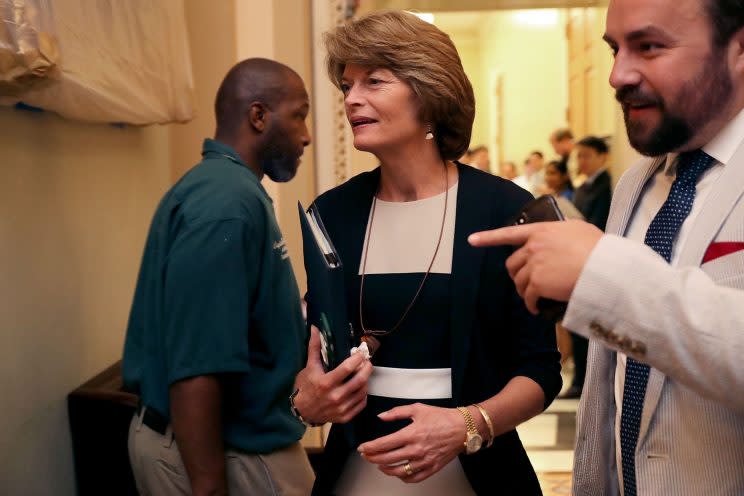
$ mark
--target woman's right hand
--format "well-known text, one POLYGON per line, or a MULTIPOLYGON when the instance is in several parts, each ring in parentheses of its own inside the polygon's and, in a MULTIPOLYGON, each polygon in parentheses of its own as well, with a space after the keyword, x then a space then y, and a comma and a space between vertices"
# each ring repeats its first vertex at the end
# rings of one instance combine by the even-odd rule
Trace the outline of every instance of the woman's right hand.
POLYGON ((295 407, 306 421, 317 424, 329 422, 338 423, 345 423, 351 420, 365 408, 367 399, 367 381, 372 372, 372 363, 360 353, 353 354, 334 369, 326 373, 323 368, 320 347, 320 333, 316 327, 312 325, 306 367, 300 371, 295 380, 295 386, 299 391, 294 400, 295 407))

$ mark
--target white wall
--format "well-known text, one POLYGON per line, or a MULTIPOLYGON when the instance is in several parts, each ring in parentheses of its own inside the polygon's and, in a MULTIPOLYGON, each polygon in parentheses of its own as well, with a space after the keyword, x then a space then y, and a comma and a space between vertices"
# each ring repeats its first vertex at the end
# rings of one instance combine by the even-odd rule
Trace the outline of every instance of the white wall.
POLYGON ((567 77, 567 41, 565 37, 565 12, 559 9, 545 9, 536 11, 497 11, 483 12, 474 17, 472 13, 435 13, 435 23, 450 35, 460 54, 464 69, 473 86, 476 99, 476 113, 470 146, 487 145, 491 154, 491 168, 498 173, 497 137, 500 130, 504 160, 512 160, 521 166, 528 153, 536 149, 542 150, 548 159, 554 154, 548 140, 550 133, 558 126, 565 125, 568 102, 567 77), (528 17, 536 15, 553 22, 545 24, 530 24, 524 22, 525 13, 528 17), (501 107, 496 92, 497 82, 501 78, 501 107))
POLYGON ((481 54, 482 48, 480 43, 478 31, 474 29, 470 32, 456 32, 450 33, 451 38, 457 49, 465 72, 472 85, 476 99, 476 110, 470 147, 487 144, 488 140, 487 124, 488 120, 488 103, 485 99, 481 54))
MULTIPOLYGON (((562 11, 556 11, 556 23, 548 25, 529 25, 520 21, 520 11, 488 12, 480 29, 481 65, 481 90, 477 97, 483 103, 490 102, 489 109, 494 107, 494 79, 498 74, 502 74, 503 94, 503 107, 502 111, 504 159, 515 161, 520 167, 529 152, 538 148, 549 158, 554 154, 549 143, 549 134, 566 119, 567 97, 567 48, 562 11)), ((486 130, 478 133, 488 136, 487 142, 494 137, 491 123, 486 123, 486 130)))
POLYGON ((81 124, 63 120, 49 113, 37 114, 2 107, 0 111, 0 281, 0 395, 4 419, 0 424, 0 495, 74 495, 72 455, 66 409, 66 394, 120 357, 126 322, 147 228, 153 209, 170 180, 168 129, 161 127, 119 129, 104 125, 81 124))
MULTIPOLYGON (((309 35, 310 0, 275 0, 269 8, 246 9, 244 0, 213 2, 185 0, 197 101, 197 117, 189 124, 140 128, 82 124, 63 120, 49 113, 38 114, 0 107, 0 394, 3 417, 0 427, 0 495, 65 496, 76 494, 65 395, 121 357, 125 329, 146 234, 157 203, 171 184, 200 159, 202 139, 214 135, 213 99, 225 71, 242 57, 271 56, 295 68, 307 82, 310 78, 309 35), (260 24, 275 39, 267 40, 250 26, 260 24)), ((300 197, 306 204, 314 195, 314 173, 311 153, 306 153, 300 173, 291 183, 274 188, 280 208, 278 215, 288 240, 296 273, 304 280, 295 202, 300 197)))
POLYGON ((171 126, 172 154, 171 153, 172 178, 174 182, 200 161, 203 139, 214 137, 216 125, 214 114, 214 102, 217 90, 227 71, 237 62, 236 45, 235 5, 229 1, 207 2, 200 0, 184 0, 187 34, 188 32, 195 88, 195 99, 196 117, 190 123, 171 126))

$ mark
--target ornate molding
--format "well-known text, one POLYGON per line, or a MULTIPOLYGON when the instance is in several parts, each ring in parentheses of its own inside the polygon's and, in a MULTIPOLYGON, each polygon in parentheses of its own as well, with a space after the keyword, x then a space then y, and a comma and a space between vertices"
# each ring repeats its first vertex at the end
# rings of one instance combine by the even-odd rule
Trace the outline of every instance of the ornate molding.
MULTIPOLYGON (((350 174, 350 166, 348 149, 350 145, 345 114, 344 99, 342 93, 336 92, 333 104, 332 114, 333 116, 333 128, 338 136, 334 144, 334 171, 335 185, 341 184, 349 178, 350 174)), ((358 6, 358 1, 350 0, 331 0, 333 7, 330 12, 332 17, 331 21, 333 26, 338 26, 343 24, 354 16, 355 11, 358 6)))
POLYGON ((345 182, 351 175, 350 153, 351 139, 345 116, 343 96, 333 84, 327 79, 325 65, 326 54, 322 42, 322 34, 334 27, 342 24, 354 16, 358 6, 358 0, 313 0, 313 34, 314 44, 313 57, 314 71, 316 166, 317 173, 316 178, 317 194, 345 182))

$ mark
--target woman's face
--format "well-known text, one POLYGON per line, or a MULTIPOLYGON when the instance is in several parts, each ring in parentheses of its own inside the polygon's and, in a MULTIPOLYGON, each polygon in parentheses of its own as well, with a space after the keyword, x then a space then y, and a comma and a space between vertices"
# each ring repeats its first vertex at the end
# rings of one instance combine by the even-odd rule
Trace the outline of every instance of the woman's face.
POLYGON ((349 64, 345 68, 340 83, 344 97, 346 114, 354 135, 354 145, 357 149, 375 154, 419 140, 423 143, 428 129, 418 118, 418 107, 415 96, 409 84, 395 76, 389 69, 349 64))
POLYGON ((547 187, 556 192, 562 191, 565 187, 568 180, 568 178, 564 175, 552 164, 549 164, 546 166, 544 179, 547 187))

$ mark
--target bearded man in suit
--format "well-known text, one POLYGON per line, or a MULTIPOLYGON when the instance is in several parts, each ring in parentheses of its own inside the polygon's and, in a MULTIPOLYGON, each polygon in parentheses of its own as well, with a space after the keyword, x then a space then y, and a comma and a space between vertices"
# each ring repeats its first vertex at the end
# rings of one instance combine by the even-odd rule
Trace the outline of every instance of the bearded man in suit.
POLYGON ((610 79, 623 109, 628 136, 633 147, 646 156, 622 177, 614 193, 606 234, 590 224, 573 221, 506 228, 472 235, 471 243, 478 246, 511 244, 519 246, 506 265, 529 309, 536 312, 539 297, 569 301, 562 325, 592 340, 585 386, 579 409, 574 475, 574 495, 657 495, 744 494, 744 366, 740 363, 744 347, 744 0, 610 0, 605 38, 616 58, 610 79))

